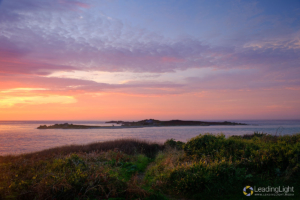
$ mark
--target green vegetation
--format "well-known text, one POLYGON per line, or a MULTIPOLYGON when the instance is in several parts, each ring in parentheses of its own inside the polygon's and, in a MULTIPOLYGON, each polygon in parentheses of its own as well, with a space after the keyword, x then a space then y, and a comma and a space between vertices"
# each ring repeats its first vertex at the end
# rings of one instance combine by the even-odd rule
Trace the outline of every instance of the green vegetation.
MULTIPOLYGON (((216 135, 206 134, 197 136, 185 143, 171 139, 166 141, 163 145, 130 139, 126 139, 86 145, 75 145, 55 148, 35 153, 13 156, 6 156, 0 157, 0 199, 115 199, 144 199, 148 200, 181 199, 269 199, 265 197, 245 197, 242 190, 246 185, 261 187, 289 186, 294 187, 294 196, 287 199, 299 199, 300 191, 300 134, 285 136, 275 136, 259 133, 250 135, 226 137, 222 135, 216 135)), ((275 199, 284 199, 288 197, 269 197, 275 199)))

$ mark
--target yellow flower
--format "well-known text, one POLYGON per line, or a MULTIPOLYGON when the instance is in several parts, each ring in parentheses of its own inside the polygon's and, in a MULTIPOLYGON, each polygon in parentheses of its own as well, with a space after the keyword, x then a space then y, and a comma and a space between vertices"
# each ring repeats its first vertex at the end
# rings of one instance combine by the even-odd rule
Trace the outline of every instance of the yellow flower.
POLYGON ((18 177, 18 175, 15 175, 15 177, 18 177))

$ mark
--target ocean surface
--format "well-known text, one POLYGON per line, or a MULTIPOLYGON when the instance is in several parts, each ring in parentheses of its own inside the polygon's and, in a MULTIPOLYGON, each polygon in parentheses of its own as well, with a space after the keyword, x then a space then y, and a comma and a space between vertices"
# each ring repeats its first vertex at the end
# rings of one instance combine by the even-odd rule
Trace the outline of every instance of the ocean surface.
POLYGON ((160 127, 117 129, 71 129, 67 130, 59 129, 45 129, 47 130, 35 129, 40 125, 52 125, 58 123, 69 123, 85 125, 112 126, 112 124, 106 124, 100 121, 0 121, 0 155, 27 153, 64 145, 77 144, 86 144, 94 142, 111 140, 123 138, 134 138, 143 139, 160 142, 163 142, 171 138, 185 142, 190 139, 200 134, 209 133, 217 134, 222 133, 227 136, 234 135, 238 135, 251 134, 256 131, 271 134, 283 135, 290 134, 300 133, 300 120, 256 120, 248 121, 232 120, 232 122, 237 122, 249 124, 250 125, 236 126, 192 126, 170 127, 160 127))

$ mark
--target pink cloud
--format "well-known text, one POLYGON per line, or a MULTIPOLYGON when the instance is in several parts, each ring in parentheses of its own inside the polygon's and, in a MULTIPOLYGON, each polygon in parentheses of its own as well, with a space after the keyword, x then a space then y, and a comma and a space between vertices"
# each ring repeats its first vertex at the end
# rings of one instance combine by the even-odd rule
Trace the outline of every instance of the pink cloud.
MULTIPOLYGON (((288 47, 297 45, 295 38, 282 40, 274 45, 267 45, 257 48, 239 44, 247 41, 240 39, 245 35, 237 35, 239 41, 228 45, 211 45, 192 37, 169 39, 141 28, 131 26, 117 19, 111 20, 104 16, 89 16, 88 21, 80 20, 77 12, 72 12, 72 8, 86 8, 90 6, 82 1, 61 0, 49 1, 42 3, 36 0, 29 0, 16 3, 6 2, 7 7, 0 13, 0 27, 3 34, 0 34, 0 73, 13 79, 11 83, 14 87, 36 87, 40 85, 56 92, 62 91, 93 92, 108 90, 114 90, 119 92, 152 94, 159 93, 174 94, 194 92, 212 89, 230 89, 295 88, 299 83, 300 49, 288 47), (191 68, 207 68, 208 66, 221 72, 201 78, 197 77, 190 77, 184 80, 184 84, 160 82, 130 82, 120 85, 107 84, 73 79, 59 79, 40 77, 58 71, 70 71, 74 70, 83 71, 104 71, 115 72, 119 71, 163 73, 184 70, 191 68), (19 74, 30 75, 30 79, 20 78, 19 74), (237 73, 227 73, 226 70, 230 71, 240 69, 237 73), (246 69, 254 69, 250 73, 246 69), (60 14, 55 16, 52 12, 60 14)), ((0 83, 4 84, 3 78, 0 83)))
MULTIPOLYGON (((162 94, 164 95, 184 93, 184 85, 170 82, 139 82, 133 81, 123 84, 113 84, 99 83, 94 81, 64 78, 45 77, 33 75, 11 75, 1 76, 0 74, 0 92, 9 90, 17 88, 42 88, 46 90, 37 90, 36 93, 43 94, 66 94, 73 95, 89 93, 94 93, 101 92, 112 93, 135 94, 144 94, 151 95, 162 94)), ((14 92, 21 96, 21 92, 28 96, 28 91, 24 90, 13 90, 10 92, 14 92)), ((34 93, 33 89, 30 93, 34 93)))
POLYGON ((163 57, 161 58, 162 62, 167 62, 171 63, 176 62, 184 62, 184 59, 182 59, 174 57, 163 57))
POLYGON ((59 3, 65 5, 77 6, 83 8, 90 8, 90 5, 88 4, 77 1, 63 0, 58 0, 59 3))

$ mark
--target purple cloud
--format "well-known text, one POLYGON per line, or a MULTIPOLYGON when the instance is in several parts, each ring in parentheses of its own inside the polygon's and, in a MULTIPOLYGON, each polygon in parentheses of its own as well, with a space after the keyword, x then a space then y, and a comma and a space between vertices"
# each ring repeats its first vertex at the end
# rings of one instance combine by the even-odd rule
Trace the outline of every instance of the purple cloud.
MULTIPOLYGON (((100 91, 104 89, 111 89, 129 91, 133 90, 146 91, 150 93, 155 91, 181 93, 217 88, 222 89, 256 88, 294 86, 299 85, 298 77, 300 64, 300 42, 299 31, 288 35, 286 30, 279 33, 270 34, 269 38, 246 33, 251 27, 256 30, 265 17, 261 16, 249 21, 249 27, 243 26, 229 41, 221 44, 212 44, 191 36, 180 37, 171 39, 162 35, 108 16, 91 8, 88 13, 83 11, 90 6, 82 1, 64 0, 46 1, 30 0, 10 1, 6 0, 0 6, 0 74, 24 74, 47 75, 57 71, 70 71, 74 70, 120 72, 119 71, 164 73, 193 68, 210 68, 223 71, 204 78, 192 77, 185 79, 186 83, 182 84, 163 82, 154 83, 144 82, 130 82, 120 85, 107 84, 81 80, 35 77, 30 83, 40 84, 48 88, 62 88, 66 90, 100 91), (237 73, 230 73, 236 69, 237 73)), ((253 15, 258 15, 262 12, 256 9, 254 4, 247 5, 251 8, 245 19, 253 15)), ((30 85, 29 79, 22 78, 24 85, 30 85)), ((228 26, 237 27, 233 24, 238 21, 232 21, 228 20, 228 26)), ((279 20, 268 18, 267 21, 275 24, 279 20)), ((238 7, 234 7, 234 13, 238 12, 238 7)), ((271 30, 266 29, 264 34, 271 30)))

